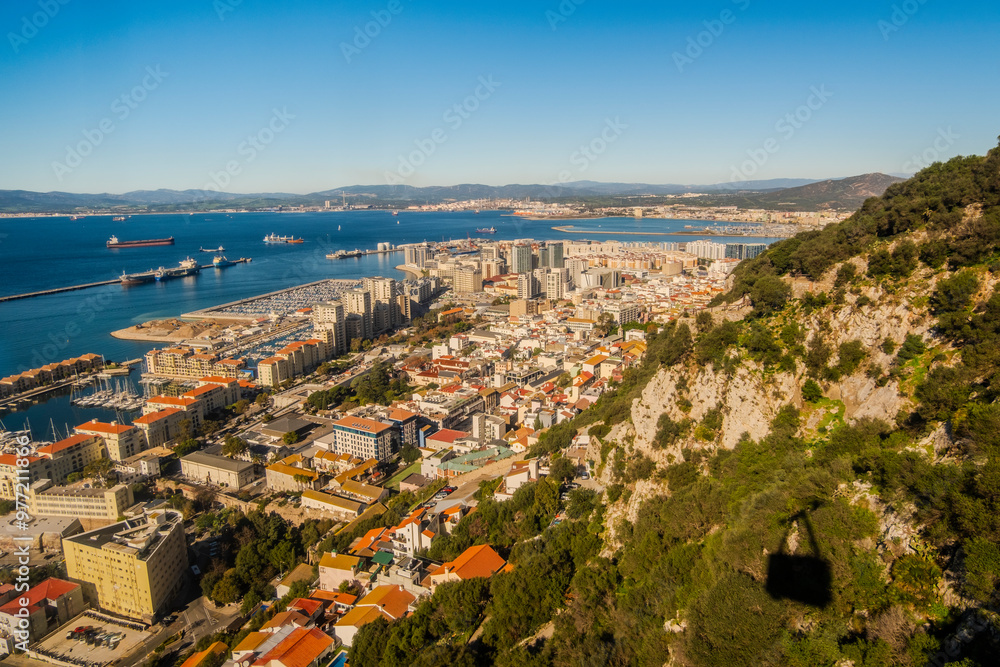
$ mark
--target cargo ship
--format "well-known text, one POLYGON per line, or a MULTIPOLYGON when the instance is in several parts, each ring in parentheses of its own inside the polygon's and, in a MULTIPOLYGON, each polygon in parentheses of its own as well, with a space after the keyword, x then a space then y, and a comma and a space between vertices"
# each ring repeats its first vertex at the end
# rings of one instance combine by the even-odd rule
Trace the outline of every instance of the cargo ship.
POLYGON ((196 275, 200 272, 200 268, 196 261, 190 258, 187 258, 179 263, 178 268, 168 269, 161 267, 154 273, 154 280, 160 281, 196 275))
POLYGON ((489 228, 484 228, 476 229, 476 233, 483 234, 488 234, 492 235, 498 233, 494 226, 489 228))
POLYGON ((353 258, 362 256, 366 253, 357 249, 353 251, 340 250, 333 253, 327 254, 326 258, 331 260, 353 258))
POLYGON ((224 256, 215 256, 213 260, 213 266, 217 269, 225 268, 231 266, 235 265, 236 262, 229 260, 224 256))
POLYGON ((212 249, 206 249, 202 247, 198 250, 201 252, 210 253, 220 253, 225 251, 225 249, 221 244, 218 248, 212 249))
POLYGON ((264 243, 269 244, 278 244, 282 243, 293 244, 300 244, 304 243, 304 239, 301 238, 297 239, 293 236, 278 236, 273 233, 264 237, 264 243))
POLYGON ((158 246, 174 245, 174 237, 170 237, 162 239, 139 240, 133 241, 122 241, 117 238, 119 237, 112 235, 105 245, 109 248, 128 248, 158 246))
POLYGON ((124 286, 131 286, 154 282, 157 271, 150 270, 146 272, 131 274, 123 273, 120 279, 120 283, 124 286))

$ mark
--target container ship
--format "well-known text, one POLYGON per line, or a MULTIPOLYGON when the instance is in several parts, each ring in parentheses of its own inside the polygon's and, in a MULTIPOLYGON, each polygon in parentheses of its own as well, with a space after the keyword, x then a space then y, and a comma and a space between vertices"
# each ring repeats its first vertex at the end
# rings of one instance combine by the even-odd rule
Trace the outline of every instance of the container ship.
POLYGON ((170 237, 162 239, 139 240, 131 241, 122 241, 117 238, 119 237, 112 235, 105 245, 109 248, 128 248, 158 246, 174 245, 174 237, 170 237))
POLYGON ((293 244, 300 244, 304 243, 304 239, 301 238, 297 239, 293 236, 278 236, 273 233, 264 237, 264 243, 269 244, 278 244, 282 243, 293 244))

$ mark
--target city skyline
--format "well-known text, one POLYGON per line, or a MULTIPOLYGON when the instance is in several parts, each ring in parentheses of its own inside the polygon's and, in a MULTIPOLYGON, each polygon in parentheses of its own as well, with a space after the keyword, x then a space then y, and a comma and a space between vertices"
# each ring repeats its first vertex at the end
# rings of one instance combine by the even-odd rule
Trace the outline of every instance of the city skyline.
POLYGON ((0 72, 11 103, 0 114, 5 123, 0 178, 4 190, 115 192, 163 188, 304 194, 347 185, 549 184, 579 181, 702 184, 777 178, 829 178, 876 172, 903 174, 917 171, 931 161, 980 152, 995 141, 997 131, 986 111, 1000 95, 978 62, 988 62, 1000 10, 990 5, 945 6, 932 3, 843 4, 823 9, 782 3, 765 6, 745 0, 667 8, 643 2, 626 10, 595 1, 424 7, 397 0, 362 5, 303 3, 291 8, 261 1, 181 2, 155 8, 113 3, 99 16, 76 2, 13 2, 0 10, 6 44, 0 48, 0 72), (980 105, 955 105, 974 94, 980 105))

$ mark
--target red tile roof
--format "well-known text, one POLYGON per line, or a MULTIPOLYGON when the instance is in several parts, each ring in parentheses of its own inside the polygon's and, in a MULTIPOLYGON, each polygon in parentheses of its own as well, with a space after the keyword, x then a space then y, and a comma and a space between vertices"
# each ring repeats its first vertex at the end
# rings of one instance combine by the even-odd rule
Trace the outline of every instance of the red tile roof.
POLYGON ((91 431, 106 434, 111 434, 120 435, 127 432, 134 427, 128 425, 104 423, 96 420, 77 426, 75 430, 82 431, 91 431))
POLYGON ((307 667, 318 659, 334 643, 333 639, 317 629, 298 628, 290 633, 288 637, 253 663, 256 666, 264 666, 276 661, 284 667, 307 667))

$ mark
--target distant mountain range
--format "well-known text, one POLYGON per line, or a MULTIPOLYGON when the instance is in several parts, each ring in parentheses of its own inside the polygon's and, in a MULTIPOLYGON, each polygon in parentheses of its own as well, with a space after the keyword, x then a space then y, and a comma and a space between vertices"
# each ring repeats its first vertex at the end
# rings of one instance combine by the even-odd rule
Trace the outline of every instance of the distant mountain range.
POLYGON ((850 178, 820 181, 809 179, 779 179, 707 185, 656 185, 636 183, 607 183, 581 181, 550 185, 543 184, 492 186, 474 184, 422 187, 403 185, 355 185, 302 195, 287 193, 228 193, 205 190, 142 190, 119 194, 79 194, 60 192, 41 193, 22 190, 0 190, 0 213, 76 213, 88 211, 148 211, 209 210, 221 208, 271 208, 281 206, 322 206, 328 200, 337 205, 345 197, 352 206, 390 207, 473 199, 506 199, 546 201, 574 201, 597 206, 633 206, 639 203, 629 198, 642 197, 645 205, 660 203, 654 198, 682 194, 703 195, 686 200, 695 205, 736 205, 755 208, 836 209, 855 209, 868 197, 881 195, 889 185, 902 179, 882 174, 869 174, 850 178))

